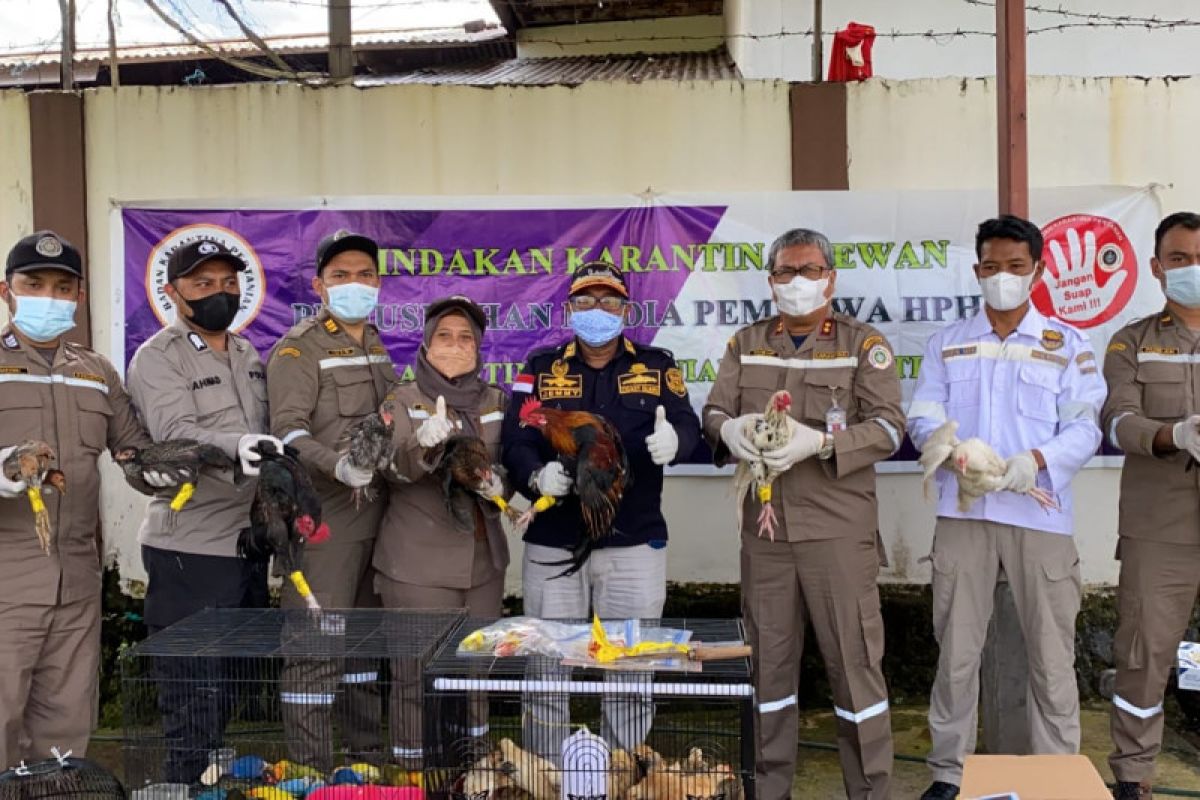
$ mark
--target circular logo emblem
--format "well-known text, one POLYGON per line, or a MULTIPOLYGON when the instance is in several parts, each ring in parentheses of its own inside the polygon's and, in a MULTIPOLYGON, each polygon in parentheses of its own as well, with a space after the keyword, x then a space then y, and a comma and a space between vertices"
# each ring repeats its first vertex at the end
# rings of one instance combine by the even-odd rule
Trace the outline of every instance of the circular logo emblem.
POLYGON ((217 244, 211 241, 203 241, 197 248, 199 253, 203 255, 211 255, 219 252, 220 248, 217 244))
POLYGON ((1086 214, 1077 214, 1059 218, 1046 225, 1042 230, 1045 241, 1043 256, 1046 265, 1042 280, 1033 288, 1032 299, 1039 312, 1047 316, 1057 317, 1085 330, 1110 321, 1124 310, 1134 292, 1138 276, 1136 258, 1132 245, 1122 228, 1110 218, 1086 214))
POLYGON ((35 251, 40 255, 50 258, 54 258, 63 254, 63 248, 61 242, 57 239, 51 236, 44 236, 37 241, 35 245, 35 251))
POLYGON ((233 254, 243 259, 249 268, 238 272, 241 295, 239 310, 229 330, 239 332, 251 323, 260 311, 266 292, 265 274, 261 262, 246 240, 232 230, 214 224, 198 224, 177 228, 157 243, 151 251, 147 261, 145 287, 151 307, 164 327, 175 319, 175 308, 164 292, 168 259, 177 248, 203 241, 198 250, 206 255, 220 250, 213 242, 218 242, 233 254))

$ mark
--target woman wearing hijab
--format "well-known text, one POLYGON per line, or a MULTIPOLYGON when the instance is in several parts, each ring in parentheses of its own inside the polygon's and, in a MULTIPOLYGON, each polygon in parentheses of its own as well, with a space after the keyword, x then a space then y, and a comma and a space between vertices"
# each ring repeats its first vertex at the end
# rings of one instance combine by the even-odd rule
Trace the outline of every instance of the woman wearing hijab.
MULTIPOLYGON (((499 468, 501 426, 509 396, 479 378, 481 343, 487 320, 481 308, 464 296, 452 296, 434 302, 427 308, 423 340, 414 370, 415 380, 395 385, 392 390, 394 456, 388 508, 381 525, 373 560, 376 590, 386 608, 465 608, 473 617, 500 617, 509 554, 499 510, 490 497, 505 494, 499 468), (481 480, 477 491, 459 493, 449 508, 440 475, 434 474, 449 438, 462 435, 477 436, 486 446, 490 480, 481 480)), ((413 675, 413 664, 395 663, 392 707, 393 757, 399 763, 418 767, 422 755, 419 674, 413 675)), ((481 713, 470 713, 464 737, 481 736, 486 730, 481 713)))

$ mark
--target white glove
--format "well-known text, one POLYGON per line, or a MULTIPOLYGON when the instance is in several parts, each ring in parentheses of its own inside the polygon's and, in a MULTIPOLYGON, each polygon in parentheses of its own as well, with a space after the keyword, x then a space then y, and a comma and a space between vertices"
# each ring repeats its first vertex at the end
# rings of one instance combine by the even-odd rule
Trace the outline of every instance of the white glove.
MULTIPOLYGON (((1200 415, 1192 415, 1184 421, 1175 424, 1172 430, 1173 443, 1178 450, 1187 452, 1194 458, 1200 461, 1200 415)), ((0 460, 3 460, 4 454, 0 452, 0 460)))
POLYGON ((480 485, 476 490, 478 494, 487 499, 499 496, 503 498, 504 490, 504 486, 503 481, 497 469, 492 469, 488 480, 482 481, 480 485))
POLYGON ((435 414, 423 422, 415 434, 418 444, 424 448, 431 448, 443 443, 456 429, 447 416, 444 397, 437 396, 435 414))
POLYGON ((335 467, 335 475, 338 481, 351 488, 357 489, 368 486, 372 481, 374 474, 374 470, 358 468, 350 463, 349 456, 345 455, 340 458, 335 467))
POLYGON ((720 428, 720 436, 734 458, 743 461, 756 461, 761 458, 761 454, 747 437, 745 433, 745 429, 764 416, 760 413, 744 415, 726 420, 720 428))
POLYGON ((542 496, 564 497, 571 491, 574 481, 566 472, 562 463, 558 461, 551 461, 538 471, 534 482, 537 490, 542 496))
POLYGON ((166 471, 151 470, 147 470, 142 472, 142 479, 145 484, 155 489, 164 489, 174 487, 188 481, 180 481, 176 475, 166 471))
POLYGON ((247 476, 258 476, 261 456, 254 448, 264 442, 270 442, 275 448, 275 452, 282 453, 284 449, 283 441, 271 435, 249 433, 241 437, 237 446, 237 451, 241 466, 242 473, 247 476))
MULTIPOLYGON (((5 499, 12 499, 21 496, 27 489, 27 485, 25 481, 11 481, 4 476, 2 470, 0 470, 0 498, 5 499)), ((2 464, 17 447, 16 445, 0 449, 0 464, 2 464)))
POLYGON ((656 411, 656 420, 654 426, 653 433, 644 440, 653 463, 660 466, 665 465, 674 460, 678 452, 679 443, 678 436, 674 428, 666 419, 665 406, 659 405, 656 411))
POLYGON ((774 472, 781 473, 786 471, 796 464, 818 454, 824 443, 825 433, 799 423, 789 417, 787 422, 791 437, 787 443, 776 449, 764 451, 762 459, 765 465, 774 472))
POLYGON ((1027 451, 1011 456, 1006 463, 1006 470, 1001 483, 1001 489, 1018 493, 1027 493, 1035 487, 1038 470, 1037 462, 1031 452, 1027 451))

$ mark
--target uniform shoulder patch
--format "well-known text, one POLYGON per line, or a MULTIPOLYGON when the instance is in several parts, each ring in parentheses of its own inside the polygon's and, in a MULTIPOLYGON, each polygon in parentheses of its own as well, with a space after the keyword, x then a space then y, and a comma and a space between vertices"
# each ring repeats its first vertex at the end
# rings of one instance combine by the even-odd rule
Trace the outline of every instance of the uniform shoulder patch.
POLYGON ((676 367, 668 368, 665 374, 665 378, 668 389, 679 397, 684 397, 687 393, 687 389, 680 369, 676 367))
POLYGON ((322 324, 326 331, 332 334, 336 334, 340 330, 338 325, 333 318, 326 318, 322 324))
POLYGON ((878 344, 884 343, 884 337, 878 334, 869 336, 864 340, 861 348, 864 352, 868 352, 873 347, 878 344))
POLYGON ((291 346, 287 346, 278 349, 275 353, 277 356, 282 357, 299 358, 302 354, 298 348, 291 346))
POLYGON ((1124 343, 1118 342, 1111 342, 1107 348, 1107 352, 1119 352, 1124 351, 1128 349, 1124 343))
POLYGON ((10 332, 5 334, 2 341, 3 347, 10 350, 15 350, 19 348, 19 343, 15 333, 10 332))
POLYGON ((201 336, 193 331, 187 334, 188 341, 196 352, 202 352, 207 351, 209 348, 207 344, 201 336))
POLYGON ((833 338, 836 334, 837 324, 833 318, 827 318, 821 322, 818 332, 818 338, 833 338))
POLYGON ((1062 332, 1049 328, 1042 331, 1041 342, 1043 349, 1051 351, 1060 349, 1064 346, 1065 340, 1062 332))
POLYGON ((867 353, 866 358, 867 362, 874 368, 879 370, 883 370, 892 366, 894 362, 894 357, 889 347, 884 342, 880 342, 873 345, 867 353))

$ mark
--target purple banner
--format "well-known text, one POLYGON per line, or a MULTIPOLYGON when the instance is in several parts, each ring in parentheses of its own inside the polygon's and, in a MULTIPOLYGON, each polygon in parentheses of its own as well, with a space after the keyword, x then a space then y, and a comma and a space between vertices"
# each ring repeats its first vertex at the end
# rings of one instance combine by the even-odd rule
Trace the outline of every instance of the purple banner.
POLYGON ((692 271, 679 268, 679 262, 701 261, 726 208, 719 206, 658 206, 630 208, 503 210, 200 210, 123 208, 125 288, 124 305, 126 363, 145 340, 173 318, 174 311, 162 291, 167 258, 175 248, 200 236, 216 236, 246 258, 252 268, 242 276, 242 308, 234 324, 264 354, 294 323, 316 312, 320 301, 312 288, 317 242, 340 228, 372 236, 380 245, 381 298, 374 319, 401 373, 408 372, 419 346, 425 305, 442 296, 462 293, 483 305, 490 321, 484 343, 485 379, 508 385, 531 349, 565 341, 565 301, 571 272, 584 262, 605 256, 624 267, 634 305, 629 336, 639 342, 652 342, 663 315, 679 294, 692 271))

